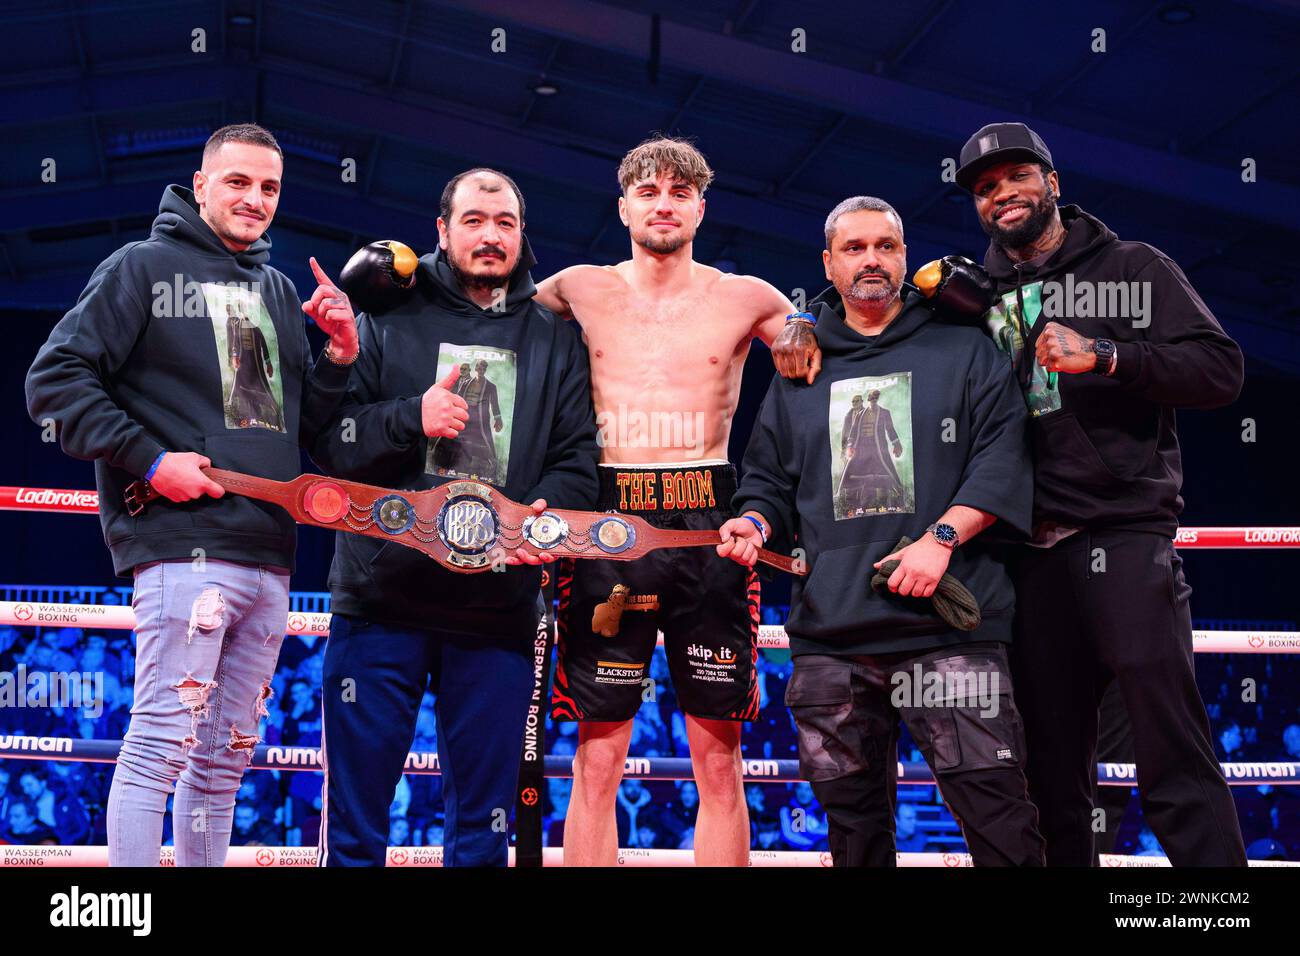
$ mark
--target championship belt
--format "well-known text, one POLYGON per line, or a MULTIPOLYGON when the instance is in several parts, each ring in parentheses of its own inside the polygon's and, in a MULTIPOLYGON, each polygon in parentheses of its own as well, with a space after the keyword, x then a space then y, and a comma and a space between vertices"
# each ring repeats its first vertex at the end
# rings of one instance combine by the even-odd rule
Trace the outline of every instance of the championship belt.
MULTIPOLYGON (((547 552, 557 557, 632 561, 656 549, 713 546, 721 542, 716 532, 658 529, 637 516, 558 509, 536 513, 531 507, 511 501, 489 485, 473 480, 452 480, 434 489, 414 492, 398 491, 330 477, 303 474, 287 483, 209 467, 203 472, 229 492, 273 503, 285 509, 299 523, 393 541, 422 552, 453 571, 471 573, 491 569, 494 552, 508 554, 521 547, 532 555, 547 552)), ((757 560, 791 574, 806 575, 805 563, 761 548, 757 560)), ((139 507, 160 495, 146 482, 137 482, 127 489, 128 503, 139 507)))

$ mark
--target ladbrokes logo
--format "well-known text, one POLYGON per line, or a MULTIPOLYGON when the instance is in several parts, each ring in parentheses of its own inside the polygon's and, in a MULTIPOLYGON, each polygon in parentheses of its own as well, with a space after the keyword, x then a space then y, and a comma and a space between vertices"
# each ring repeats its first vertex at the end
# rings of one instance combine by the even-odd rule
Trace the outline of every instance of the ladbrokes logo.
POLYGON ((98 492, 74 490, 37 489, 19 488, 15 495, 15 503, 33 506, 49 506, 87 508, 98 508, 98 492))

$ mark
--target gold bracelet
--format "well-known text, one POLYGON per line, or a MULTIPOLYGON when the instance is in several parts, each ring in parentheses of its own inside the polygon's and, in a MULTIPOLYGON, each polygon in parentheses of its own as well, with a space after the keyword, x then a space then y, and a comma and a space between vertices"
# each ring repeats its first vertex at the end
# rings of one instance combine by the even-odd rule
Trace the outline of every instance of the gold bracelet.
POLYGON ((346 367, 354 364, 359 356, 359 350, 349 359, 345 361, 338 359, 334 354, 332 350, 332 343, 327 343, 324 352, 327 359, 333 364, 346 367))

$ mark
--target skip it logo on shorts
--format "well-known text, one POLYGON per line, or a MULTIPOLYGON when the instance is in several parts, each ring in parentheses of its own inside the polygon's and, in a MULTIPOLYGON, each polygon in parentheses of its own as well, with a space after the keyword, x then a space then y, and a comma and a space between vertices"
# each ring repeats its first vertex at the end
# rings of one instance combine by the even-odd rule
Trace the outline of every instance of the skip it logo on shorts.
POLYGON ((687 656, 707 661, 713 661, 720 664, 735 664, 738 656, 731 650, 725 647, 720 648, 716 651, 701 644, 692 644, 687 649, 687 656))

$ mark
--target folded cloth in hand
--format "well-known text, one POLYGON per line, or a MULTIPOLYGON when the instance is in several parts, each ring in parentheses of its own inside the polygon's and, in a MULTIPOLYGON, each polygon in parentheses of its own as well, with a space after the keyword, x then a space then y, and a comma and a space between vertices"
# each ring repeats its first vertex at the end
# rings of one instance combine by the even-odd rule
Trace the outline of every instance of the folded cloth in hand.
MULTIPOLYGON (((969 590, 951 574, 944 573, 931 598, 918 598, 932 601, 937 614, 953 628, 965 631, 975 630, 981 622, 981 614, 978 602, 969 590)), ((891 594, 888 588, 888 581, 901 562, 897 559, 892 559, 884 562, 871 579, 871 588, 883 594, 891 594)), ((890 553, 899 551, 913 543, 909 537, 903 536, 890 553)))

